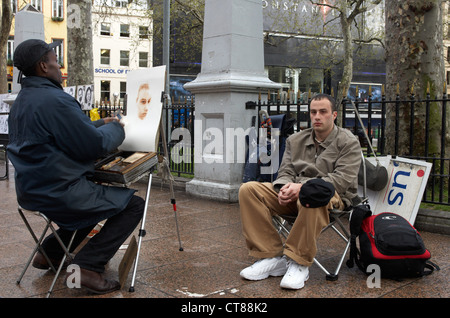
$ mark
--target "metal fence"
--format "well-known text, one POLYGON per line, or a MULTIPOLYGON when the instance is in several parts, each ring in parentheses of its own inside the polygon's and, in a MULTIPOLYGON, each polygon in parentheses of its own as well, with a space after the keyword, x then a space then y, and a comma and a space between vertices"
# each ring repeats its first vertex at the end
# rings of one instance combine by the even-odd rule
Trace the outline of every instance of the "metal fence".
MULTIPOLYGON (((428 93, 422 100, 413 94, 404 99, 397 95, 394 99, 389 100, 383 95, 376 98, 370 95, 364 100, 356 98, 354 104, 362 118, 364 128, 360 124, 355 116, 355 112, 351 101, 344 99, 341 106, 341 113, 340 126, 350 129, 354 134, 358 136, 362 147, 367 149, 367 156, 371 155, 363 130, 365 129, 377 155, 387 155, 386 138, 386 123, 387 109, 394 115, 395 135, 393 139, 394 144, 393 151, 388 155, 405 157, 411 159, 422 160, 432 163, 432 168, 422 202, 446 205, 450 205, 449 185, 450 181, 450 154, 446 154, 446 150, 448 134, 447 120, 448 112, 447 108, 448 96, 444 93, 442 98, 432 98, 428 93), (436 106, 438 112, 441 116, 440 128, 439 153, 432 153, 429 148, 430 131, 432 114, 431 109, 432 104, 436 106), (400 107, 404 104, 410 112, 408 128, 400 128, 400 107), (401 133, 407 133, 409 137, 409 148, 406 155, 399 152, 399 141, 401 133), (422 130, 417 132, 414 128, 419 115, 416 114, 418 110, 422 110, 424 125, 422 130), (415 141, 418 136, 425 140, 424 147, 418 154, 415 148, 415 141)), ((262 102, 261 97, 253 104, 257 110, 267 110, 270 115, 285 113, 291 118, 296 118, 296 131, 310 127, 309 109, 310 97, 306 101, 288 94, 281 99, 279 95, 268 92, 266 101, 262 102)))
MULTIPOLYGON (((386 115, 388 109, 395 115, 394 124, 396 128, 395 131, 393 152, 388 154, 395 156, 400 156, 412 159, 423 160, 433 164, 428 183, 422 202, 437 204, 450 205, 449 187, 450 179, 450 154, 446 154, 446 144, 447 124, 446 120, 448 96, 444 94, 441 98, 432 98, 428 95, 422 100, 413 95, 403 99, 397 96, 389 101, 384 95, 376 98, 370 95, 365 100, 357 99, 353 101, 362 119, 364 128, 360 124, 356 117, 353 106, 349 100, 342 100, 341 111, 340 126, 350 129, 359 138, 361 145, 366 151, 367 157, 372 155, 363 131, 365 129, 370 141, 377 155, 387 155, 386 146, 386 115), (430 119, 430 107, 433 103, 438 105, 442 118, 440 136, 440 153, 431 155, 428 146, 430 119), (406 104, 411 113, 409 129, 406 131, 399 128, 400 118, 400 104, 406 104), (400 133, 409 133, 409 155, 400 154, 398 148, 399 137, 400 133), (425 123, 422 131, 418 132, 413 129, 417 109, 424 109, 425 123), (415 153, 414 144, 417 134, 425 134, 425 149, 420 153, 415 153)), ((182 148, 189 154, 179 154, 191 156, 190 164, 185 162, 180 163, 170 162, 171 171, 179 176, 185 176, 190 177, 194 175, 194 133, 195 101, 193 97, 180 100, 172 101, 171 105, 164 108, 163 113, 164 128, 167 139, 169 155, 178 141, 171 141, 170 135, 177 127, 183 127, 189 129, 191 140, 191 149, 182 148)), ((256 102, 249 101, 244 107, 255 108, 255 112, 261 110, 267 110, 270 115, 285 113, 296 121, 294 130, 299 131, 310 126, 309 109, 310 98, 302 99, 299 94, 295 96, 289 93, 281 96, 275 92, 268 92, 264 99, 260 96, 256 102)), ((104 117, 116 111, 119 106, 99 105, 99 113, 104 117)), ((160 152, 162 153, 162 147, 160 143, 160 152)))

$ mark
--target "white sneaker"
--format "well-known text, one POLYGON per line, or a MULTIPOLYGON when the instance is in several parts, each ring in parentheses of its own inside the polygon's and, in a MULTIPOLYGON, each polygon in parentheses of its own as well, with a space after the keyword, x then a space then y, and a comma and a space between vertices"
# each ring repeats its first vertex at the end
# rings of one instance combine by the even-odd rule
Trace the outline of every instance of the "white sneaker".
POLYGON ((240 273, 240 277, 250 280, 261 280, 266 278, 270 276, 281 276, 285 274, 287 270, 287 262, 285 257, 278 256, 280 257, 268 258, 259 260, 252 265, 244 269, 240 273))
POLYGON ((281 281, 280 285, 282 288, 293 289, 299 289, 304 287, 304 282, 308 280, 309 276, 309 267, 298 264, 294 261, 289 259, 287 262, 288 269, 286 273, 281 281))

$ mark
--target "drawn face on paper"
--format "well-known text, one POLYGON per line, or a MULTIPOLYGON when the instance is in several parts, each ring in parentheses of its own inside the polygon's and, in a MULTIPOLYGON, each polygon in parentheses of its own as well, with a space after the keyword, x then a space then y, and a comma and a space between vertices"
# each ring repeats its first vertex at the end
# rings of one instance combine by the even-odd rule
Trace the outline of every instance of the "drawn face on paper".
POLYGON ((151 100, 150 90, 149 85, 146 83, 140 86, 138 92, 137 101, 136 99, 137 104, 138 118, 142 120, 146 117, 149 109, 149 107, 151 100))

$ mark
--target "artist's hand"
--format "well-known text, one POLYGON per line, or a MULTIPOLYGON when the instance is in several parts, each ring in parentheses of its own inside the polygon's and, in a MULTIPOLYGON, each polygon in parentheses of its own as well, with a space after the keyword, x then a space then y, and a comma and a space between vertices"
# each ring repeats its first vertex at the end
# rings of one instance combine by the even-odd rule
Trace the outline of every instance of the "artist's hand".
POLYGON ((286 183, 280 190, 278 194, 278 200, 279 204, 284 206, 291 202, 295 202, 297 201, 299 197, 299 193, 302 185, 301 183, 286 183))
POLYGON ((118 118, 116 117, 105 117, 107 118, 103 118, 105 124, 115 121, 118 121, 118 118))

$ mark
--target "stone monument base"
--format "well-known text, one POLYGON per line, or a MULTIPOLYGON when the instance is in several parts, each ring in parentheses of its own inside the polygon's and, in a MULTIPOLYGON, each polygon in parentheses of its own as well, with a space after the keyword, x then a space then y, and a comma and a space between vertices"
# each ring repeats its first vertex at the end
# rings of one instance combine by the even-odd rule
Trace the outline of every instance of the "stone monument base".
POLYGON ((186 192, 202 198, 215 200, 229 202, 238 202, 238 195, 240 184, 227 184, 215 182, 207 181, 203 181, 194 179, 186 184, 186 192))

